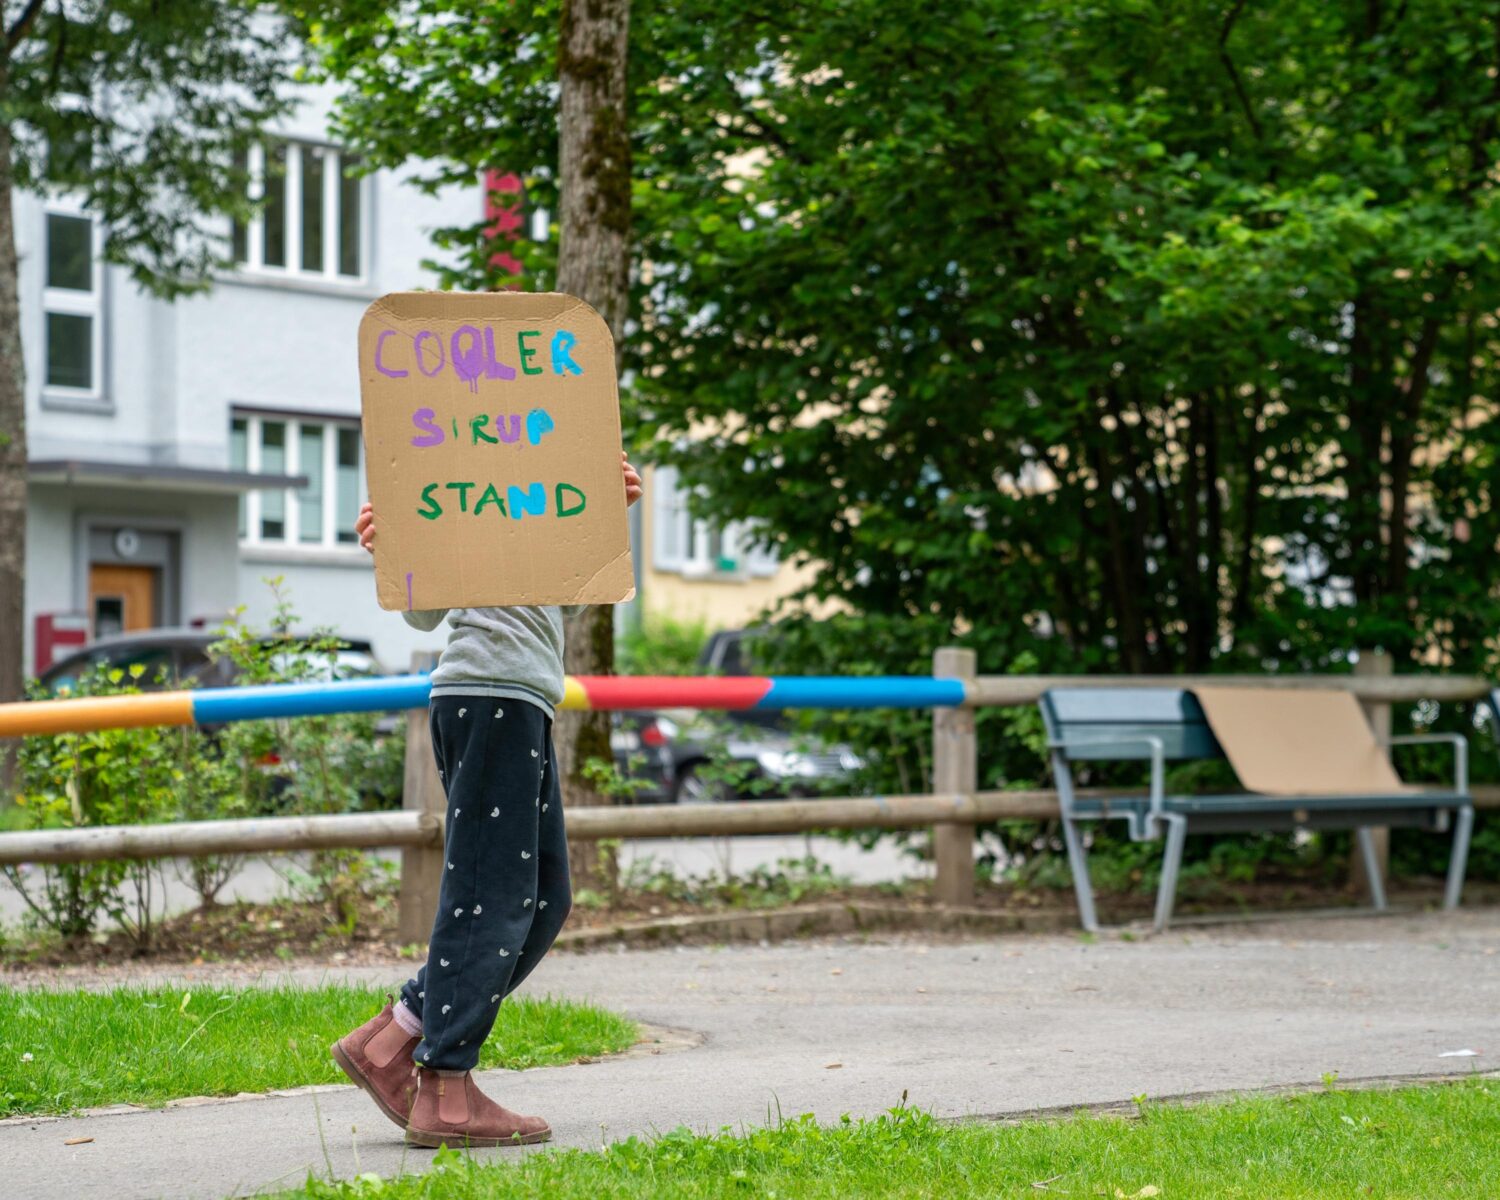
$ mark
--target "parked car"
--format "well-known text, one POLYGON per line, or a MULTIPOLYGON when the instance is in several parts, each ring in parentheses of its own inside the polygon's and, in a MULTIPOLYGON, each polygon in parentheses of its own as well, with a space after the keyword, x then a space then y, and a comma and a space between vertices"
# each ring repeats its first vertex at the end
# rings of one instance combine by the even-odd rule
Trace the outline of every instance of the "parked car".
MULTIPOLYGON (((208 648, 221 638, 218 632, 194 628, 160 628, 113 635, 100 639, 52 664, 38 679, 49 694, 55 695, 100 665, 125 669, 140 666, 145 668, 138 685, 146 691, 180 687, 189 683, 198 687, 233 686, 239 672, 228 658, 212 659, 208 648)), ((331 673, 338 679, 371 677, 383 674, 368 642, 357 639, 343 639, 331 673)))
MULTIPOLYGON (((709 803, 748 799, 770 799, 826 794, 863 764, 848 746, 820 744, 794 732, 785 714, 776 710, 731 710, 710 715, 691 710, 617 713, 611 739, 618 770, 645 783, 636 800, 681 803, 709 803), (710 768, 716 759, 726 759, 738 785, 731 785, 710 768)), ((759 630, 730 630, 713 634, 699 655, 699 668, 706 674, 747 675, 746 644, 759 630)))
POLYGON ((672 743, 679 731, 678 724, 662 714, 646 711, 616 711, 611 713, 611 748, 617 772, 637 785, 628 800, 635 803, 660 803, 670 799, 673 772, 672 743))

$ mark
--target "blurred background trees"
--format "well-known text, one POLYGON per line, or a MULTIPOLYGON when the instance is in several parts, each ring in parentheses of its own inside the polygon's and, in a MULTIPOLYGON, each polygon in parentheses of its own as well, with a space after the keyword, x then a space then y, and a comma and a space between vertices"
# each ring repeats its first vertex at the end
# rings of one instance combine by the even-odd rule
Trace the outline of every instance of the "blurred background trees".
MULTIPOLYGON (((782 617, 777 664, 787 669, 925 670, 939 644, 974 645, 983 671, 1343 670, 1359 648, 1390 650, 1398 667, 1496 674, 1496 368, 1500 11, 1449 0, 1195 0, 1165 7, 1133 0, 818 1, 793 8, 640 0, 632 11, 629 84, 635 325, 626 342, 630 430, 652 460, 677 466, 704 516, 751 521, 783 554, 815 565, 814 581, 782 617)), ((523 175, 530 201, 556 211, 556 6, 421 0, 400 10, 346 3, 313 34, 329 72, 348 84, 343 134, 376 162, 426 156, 434 183, 498 166, 523 175)), ((494 285, 495 231, 479 223, 439 234, 455 285, 494 285)), ((1040 759, 993 723, 983 758, 996 780, 1037 778, 1040 759)), ((554 287, 551 245, 508 246, 524 261, 526 287, 554 287)), ((1470 725, 1463 709, 1419 719, 1470 725)))

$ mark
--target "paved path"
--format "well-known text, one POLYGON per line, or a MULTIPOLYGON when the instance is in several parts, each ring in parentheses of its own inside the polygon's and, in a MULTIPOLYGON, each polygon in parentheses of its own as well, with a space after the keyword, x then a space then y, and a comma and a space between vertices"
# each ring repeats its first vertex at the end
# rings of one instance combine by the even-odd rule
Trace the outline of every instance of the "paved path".
MULTIPOLYGON (((1500 1055, 1500 910, 1441 915, 1324 919, 1182 931, 1138 942, 1043 935, 933 944, 902 940, 552 955, 535 976, 536 988, 615 1006, 646 1022, 706 1034, 700 1047, 597 1064, 488 1075, 486 1086, 506 1102, 550 1117, 560 1145, 578 1146, 685 1124, 703 1131, 811 1110, 821 1119, 881 1112, 903 1096, 944 1116, 1009 1113, 1036 1108, 1310 1081, 1335 1070, 1343 1078, 1494 1068, 1500 1055), (1439 1057, 1460 1049, 1480 1051, 1478 1058, 1439 1057)), ((403 1153, 399 1135, 356 1090, 340 1088, 259 1100, 104 1116, 0 1124, 0 1192, 10 1200, 37 1198, 220 1197, 299 1183, 307 1172, 421 1169, 425 1152, 403 1153), (91 1135, 91 1143, 67 1148, 65 1138, 91 1135)), ((393 972, 364 969, 349 975, 391 981, 393 972)))

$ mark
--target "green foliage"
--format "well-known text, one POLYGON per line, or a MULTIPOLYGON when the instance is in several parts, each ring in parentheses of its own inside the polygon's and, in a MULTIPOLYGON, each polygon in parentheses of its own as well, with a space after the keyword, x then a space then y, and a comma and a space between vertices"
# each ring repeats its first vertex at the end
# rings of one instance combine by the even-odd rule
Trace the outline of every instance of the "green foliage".
MULTIPOLYGON (((934 646, 970 645, 987 673, 1030 659, 1041 672, 1343 671, 1357 647, 1386 647, 1399 664, 1497 675, 1496 481, 1500 227, 1493 164, 1500 155, 1500 89, 1493 12, 1454 0, 1143 4, 1135 0, 957 0, 936 21, 918 0, 822 0, 785 12, 691 0, 638 0, 631 19, 631 120, 639 333, 627 342, 629 435, 678 468, 700 516, 753 521, 789 560, 812 566, 806 600, 850 613, 796 639, 781 661, 792 670, 925 671, 934 646)), ((524 176, 530 199, 556 210, 556 6, 423 0, 396 9, 364 0, 304 4, 329 76, 346 82, 342 132, 375 163, 421 155, 429 184, 465 181, 497 163, 524 176)), ((925 716, 830 714, 817 728, 860 749, 881 789, 921 790, 925 716)), ((1032 749, 994 724, 980 729, 986 782, 1019 787, 1046 778, 1032 749)), ((470 288, 495 284, 492 233, 480 224, 438 235, 460 258, 444 278, 470 288)), ((526 286, 552 286, 552 246, 520 244, 526 286)), ((1000 831, 1015 852, 1050 851, 1054 830, 1000 831)), ((1481 830, 1475 867, 1495 860, 1500 836, 1481 830)))
POLYGON ((296 29, 256 0, 79 0, 66 4, 29 4, 30 19, 12 20, 3 109, 14 153, 14 180, 19 187, 47 194, 65 192, 80 199, 102 224, 105 261, 127 266, 136 284, 168 296, 206 286, 212 270, 228 264, 227 241, 213 230, 224 217, 248 218, 253 209, 243 155, 268 123, 290 110, 291 99, 278 93, 292 76, 300 41, 296 29))
POLYGON ((430 1171, 387 1180, 371 1173, 340 1181, 313 1178, 287 1195, 316 1200, 498 1200, 527 1197, 697 1200, 737 1195, 823 1200, 1050 1194, 1123 1200, 1207 1196, 1221 1200, 1319 1200, 1331 1196, 1488 1198, 1500 1177, 1500 1161, 1488 1132, 1497 1094, 1492 1081, 1462 1084, 1386 1091, 1337 1091, 1186 1106, 1159 1104, 1137 1095, 1138 1120, 1079 1115, 1014 1124, 943 1121, 901 1104, 883 1115, 820 1125, 811 1114, 776 1120, 766 1128, 724 1128, 706 1135, 682 1128, 650 1137, 631 1137, 596 1150, 565 1149, 500 1163, 457 1152, 439 1152, 430 1171))
POLYGON ((640 625, 629 628, 618 638, 616 646, 616 670, 623 675, 689 675, 698 673, 698 657, 709 638, 709 626, 704 619, 680 619, 666 613, 646 615, 640 625))
POLYGON ((780 859, 773 865, 759 865, 749 870, 713 872, 702 875, 681 875, 645 856, 633 860, 623 875, 620 890, 694 904, 726 905, 739 908, 767 908, 799 903, 848 888, 850 880, 834 874, 828 865, 810 856, 780 859))
MULTIPOLYGON (((231 724, 210 731, 195 726, 118 729, 25 738, 20 745, 15 803, 4 818, 7 829, 44 829, 356 811, 399 806, 404 754, 404 724, 381 737, 376 714, 362 713, 231 724)), ((151 943, 163 893, 159 862, 132 860, 0 868, 25 900, 35 921, 67 938, 87 937, 105 915, 127 930, 143 950, 151 943)), ((232 660, 244 685, 333 678, 342 642, 325 631, 305 637, 261 632, 245 624, 229 623, 210 653, 232 660)), ((382 865, 364 852, 334 850, 310 854, 308 872, 292 879, 329 906, 333 921, 352 934, 359 893, 377 892, 388 885, 382 865)), ((243 860, 235 855, 192 859, 183 869, 206 906, 243 860)), ((79 680, 69 693, 74 696, 138 695, 142 674, 101 666, 79 680)), ((298 621, 279 579, 272 581, 276 628, 285 632, 298 621)))
MULTIPOLYGON (((642 330, 627 343, 639 435, 703 492, 699 508, 720 518, 757 518, 788 555, 814 564, 812 594, 862 611, 982 632, 990 665, 1035 652, 1043 669, 1199 670, 1219 661, 1281 669, 1337 668, 1355 646, 1385 645, 1407 663, 1433 651, 1479 667, 1500 609, 1488 583, 1500 519, 1488 496, 1500 425, 1470 398, 1494 393, 1500 245, 1490 166, 1500 149, 1491 13, 1451 0, 1385 6, 1288 0, 1258 6, 962 0, 935 21, 916 0, 827 0, 784 13, 688 0, 641 0, 631 14, 634 240, 644 271, 635 300, 642 330)), ((328 72, 348 82, 342 132, 377 162, 423 156, 431 183, 465 180, 497 162, 524 175, 530 196, 555 210, 555 6, 422 0, 397 9, 365 2, 307 4, 328 72)), ((489 285, 494 246, 480 224, 443 238, 466 255, 452 282, 489 285)), ((548 247, 526 246, 527 284, 549 287, 548 247)))
MULTIPOLYGON (((136 728, 23 738, 18 755, 12 829, 36 830, 163 822, 177 816, 179 789, 203 765, 204 751, 201 734, 136 728)), ((151 942, 160 890, 158 863, 135 860, 0 867, 38 922, 67 939, 89 935, 102 913, 116 919, 145 947, 151 942)), ((102 665, 80 679, 71 693, 80 698, 139 694, 140 668, 130 673, 102 665)))
MULTIPOLYGON (((327 1052, 330 1043, 373 1016, 385 1001, 379 988, 326 984, 314 987, 120 987, 105 991, 0 988, 0 1001, 13 1017, 0 1032, 0 1118, 26 1113, 58 1113, 89 1106, 122 1103, 157 1105, 189 1095, 224 1095, 347 1081, 327 1052)), ((493 1034, 481 1050, 480 1067, 521 1069, 565 1063, 626 1049, 640 1036, 634 1022, 596 1006, 546 997, 515 997, 501 1005, 493 1034)))
MULTIPOLYGON (((237 779, 238 802, 255 815, 311 815, 363 811, 399 805, 404 751, 403 722, 385 737, 378 732, 379 715, 366 712, 230 723, 219 732, 226 767, 237 779)), ((270 630, 260 630, 237 619, 226 625, 210 653, 234 663, 241 686, 333 679, 339 677, 339 654, 345 643, 327 629, 301 637, 290 632, 299 622, 281 578, 266 580, 274 598, 270 630)), ((329 907, 331 920, 351 934, 355 928, 358 895, 382 886, 381 868, 369 855, 356 850, 326 850, 309 854, 307 874, 291 877, 329 907)))

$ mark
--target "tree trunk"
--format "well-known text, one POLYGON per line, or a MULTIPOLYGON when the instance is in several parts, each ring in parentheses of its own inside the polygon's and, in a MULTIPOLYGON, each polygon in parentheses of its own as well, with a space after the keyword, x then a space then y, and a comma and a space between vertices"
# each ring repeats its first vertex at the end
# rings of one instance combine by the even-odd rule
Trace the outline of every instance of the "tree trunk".
MULTIPOLYGON (((630 0, 563 0, 558 57, 560 92, 559 141, 560 224, 558 290, 582 298, 600 312, 614 336, 618 361, 628 303, 631 162, 625 89, 630 0)), ((608 712, 559 712, 553 730, 565 807, 600 805, 611 801, 584 773, 591 759, 612 765, 608 712)), ((572 674, 605 674, 613 671, 613 609, 594 605, 567 622, 565 668, 572 674)), ((600 852, 597 842, 570 845, 576 886, 608 891, 613 885, 613 866, 600 852)))
MULTIPOLYGON (((25 423, 25 379, 20 328, 17 255, 15 247, 10 129, 0 122, 0 703, 16 700, 22 697, 27 488, 27 447, 25 423)), ((14 747, 0 743, 0 794, 8 791, 14 767, 14 747)), ((0 65, 0 96, 8 89, 4 67, 0 65)))

